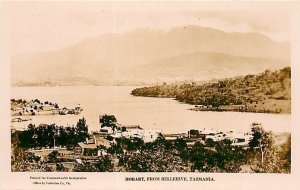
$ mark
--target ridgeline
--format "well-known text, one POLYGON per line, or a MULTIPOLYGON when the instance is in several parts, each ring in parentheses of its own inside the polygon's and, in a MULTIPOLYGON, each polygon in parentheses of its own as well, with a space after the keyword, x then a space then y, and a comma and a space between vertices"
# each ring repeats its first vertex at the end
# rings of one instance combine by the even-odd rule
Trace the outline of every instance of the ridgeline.
POLYGON ((132 91, 132 95, 137 96, 174 98, 178 101, 194 105, 196 106, 191 110, 200 111, 232 111, 249 112, 272 113, 291 113, 291 67, 286 67, 282 69, 275 71, 266 70, 265 72, 255 75, 251 74, 244 76, 226 79, 215 82, 201 84, 193 83, 186 83, 181 85, 173 84, 169 85, 165 84, 160 86, 137 88, 132 91))

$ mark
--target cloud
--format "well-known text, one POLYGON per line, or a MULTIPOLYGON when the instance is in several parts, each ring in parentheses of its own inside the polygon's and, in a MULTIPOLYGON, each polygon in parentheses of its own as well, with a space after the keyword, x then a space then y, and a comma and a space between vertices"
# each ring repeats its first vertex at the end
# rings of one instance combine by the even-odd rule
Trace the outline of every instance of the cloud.
POLYGON ((276 41, 289 41, 290 33, 290 14, 289 9, 274 10, 270 9, 246 10, 233 10, 223 11, 225 10, 217 11, 193 11, 185 13, 187 17, 197 17, 199 20, 198 24, 204 26, 212 27, 220 29, 225 31, 232 32, 256 32, 264 34, 276 41))
POLYGON ((12 53, 19 53, 37 51, 46 51, 58 49, 73 44, 90 37, 113 32, 121 33, 139 28, 148 28, 158 30, 169 30, 174 27, 190 25, 195 25, 215 28, 221 30, 228 32, 258 32, 266 35, 272 39, 278 41, 289 41, 290 26, 289 9, 274 9, 272 5, 267 9, 261 9, 257 10, 253 8, 248 10, 238 9, 232 10, 225 6, 218 10, 209 10, 212 6, 206 8, 205 3, 187 3, 183 4, 177 3, 152 3, 150 7, 145 3, 116 3, 115 5, 111 2, 90 2, 86 3, 80 2, 65 3, 59 2, 52 3, 30 2, 19 2, 5 4, 5 11, 4 15, 8 18, 5 25, 8 29, 11 41, 12 53))

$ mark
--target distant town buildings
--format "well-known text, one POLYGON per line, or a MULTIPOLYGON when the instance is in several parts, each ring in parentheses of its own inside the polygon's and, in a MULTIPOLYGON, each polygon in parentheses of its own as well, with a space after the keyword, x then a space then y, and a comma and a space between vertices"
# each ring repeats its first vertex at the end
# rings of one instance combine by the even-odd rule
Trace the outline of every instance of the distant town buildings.
MULTIPOLYGON (((62 115, 73 114, 80 114, 83 110, 79 105, 74 108, 69 109, 64 107, 65 108, 60 108, 57 103, 53 103, 48 101, 42 102, 41 101, 37 99, 28 101, 26 100, 18 99, 20 100, 12 99, 11 100, 11 115, 14 116, 24 116, 45 115, 49 115, 58 114, 62 115)), ((21 122, 22 120, 18 119, 20 120, 16 120, 16 122, 21 122)))

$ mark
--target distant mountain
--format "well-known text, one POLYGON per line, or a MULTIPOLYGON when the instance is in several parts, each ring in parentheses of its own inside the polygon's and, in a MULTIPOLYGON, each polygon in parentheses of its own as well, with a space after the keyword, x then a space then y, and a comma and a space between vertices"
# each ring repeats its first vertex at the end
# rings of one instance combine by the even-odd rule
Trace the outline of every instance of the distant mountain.
POLYGON ((12 57, 12 84, 15 85, 52 85, 93 84, 105 85, 106 84, 121 84, 131 85, 155 83, 166 81, 174 81, 181 80, 186 78, 190 80, 208 79, 219 76, 228 77, 246 72, 251 73, 261 72, 266 69, 272 69, 284 66, 289 66, 289 56, 290 48, 288 43, 276 43, 265 36, 257 33, 228 33, 214 29, 195 26, 189 26, 185 27, 179 27, 169 31, 160 31, 145 29, 140 29, 122 34, 109 34, 87 39, 77 44, 56 51, 18 55, 12 57))
POLYGON ((167 82, 169 83, 186 80, 191 81, 203 81, 214 79, 219 79, 228 77, 241 75, 245 75, 250 73, 255 74, 270 68, 274 69, 278 69, 282 68, 288 64, 288 62, 283 60, 260 58, 245 57, 235 56, 227 54, 217 53, 192 53, 190 54, 182 55, 149 63, 149 64, 135 67, 135 75, 132 76, 143 80, 147 80, 154 82, 167 82))

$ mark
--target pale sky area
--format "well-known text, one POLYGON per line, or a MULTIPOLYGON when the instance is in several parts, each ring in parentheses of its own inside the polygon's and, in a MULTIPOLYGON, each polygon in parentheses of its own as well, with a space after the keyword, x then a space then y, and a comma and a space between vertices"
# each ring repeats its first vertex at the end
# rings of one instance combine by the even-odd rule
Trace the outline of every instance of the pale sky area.
POLYGON ((191 25, 209 27, 229 32, 259 32, 278 42, 285 42, 289 41, 290 27, 290 17, 289 10, 290 6, 285 5, 283 6, 276 4, 270 8, 270 4, 267 6, 248 6, 226 3, 211 4, 197 3, 147 3, 137 2, 133 3, 93 2, 62 3, 58 2, 52 3, 30 2, 20 3, 2 3, 2 15, 4 19, 5 32, 9 39, 10 48, 12 54, 17 54, 31 52, 56 50, 79 42, 87 38, 107 33, 122 33, 134 30, 140 28, 146 28, 163 31, 167 31, 175 27, 179 27, 191 25))

